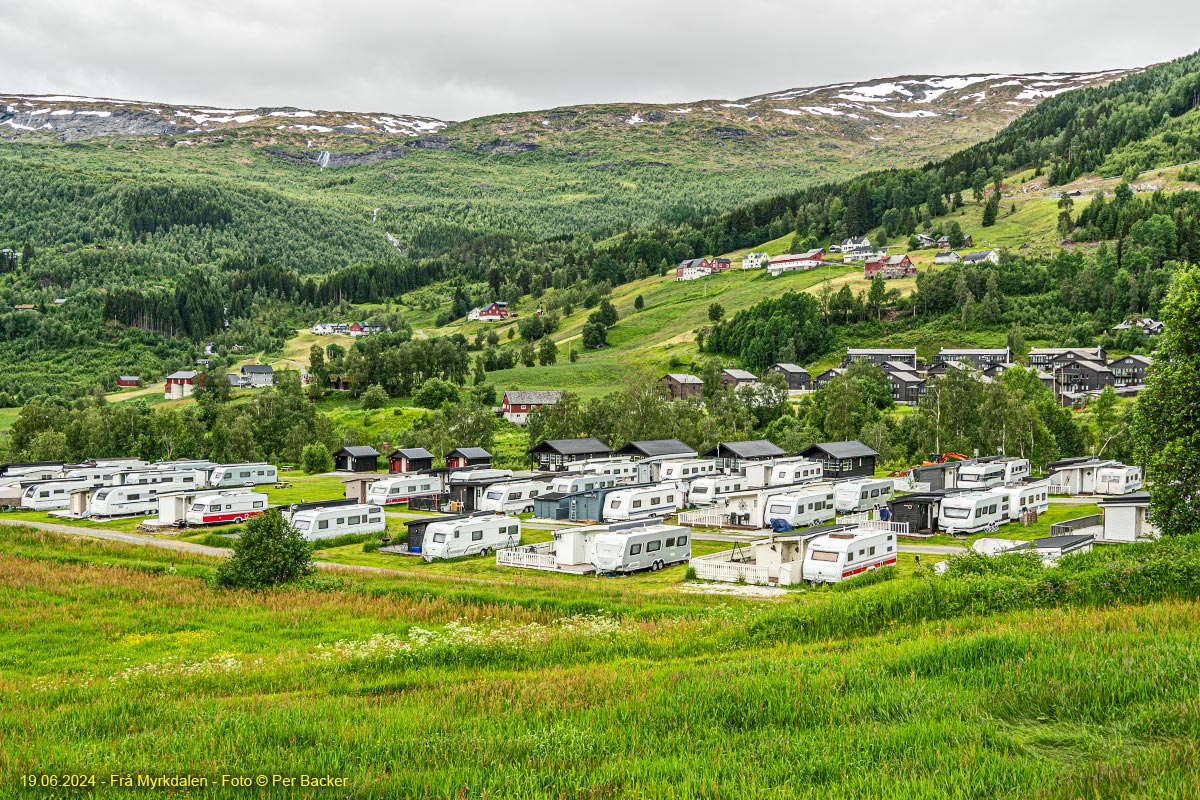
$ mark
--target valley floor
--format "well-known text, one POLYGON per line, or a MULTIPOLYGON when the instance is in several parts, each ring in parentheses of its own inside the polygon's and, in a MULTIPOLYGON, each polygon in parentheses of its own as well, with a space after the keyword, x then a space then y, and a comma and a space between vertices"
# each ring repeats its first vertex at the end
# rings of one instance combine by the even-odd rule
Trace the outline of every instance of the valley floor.
POLYGON ((434 570, 402 577, 326 574, 306 588, 255 594, 218 592, 206 584, 211 558, 0 526, 0 796, 240 797, 653 798, 879 797, 912 798, 1194 797, 1200 794, 1195 666, 1200 647, 1200 541, 1109 548, 1044 579, 906 577, 845 591, 813 590, 771 600, 682 593, 683 570, 619 579, 470 581, 434 570), (176 792, 112 786, 110 774, 204 777, 209 787, 176 792), (23 788, 21 776, 95 775, 95 788, 70 792, 23 788), (295 778, 298 784, 270 789, 221 787, 222 776, 295 778), (301 775, 345 779, 343 789, 300 788, 301 775))

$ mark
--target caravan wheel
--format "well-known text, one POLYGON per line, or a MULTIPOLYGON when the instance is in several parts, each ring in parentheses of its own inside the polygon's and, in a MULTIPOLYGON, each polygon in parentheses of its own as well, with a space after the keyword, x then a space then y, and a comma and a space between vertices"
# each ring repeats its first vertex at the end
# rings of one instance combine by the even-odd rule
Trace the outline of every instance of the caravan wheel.
POLYGON ((243 523, 243 518, 239 516, 240 517, 236 517, 233 521, 235 524, 239 524, 239 525, 243 523))
POLYGON ((479 556, 483 557, 487 557, 489 553, 489 548, 485 547, 480 550, 479 556))

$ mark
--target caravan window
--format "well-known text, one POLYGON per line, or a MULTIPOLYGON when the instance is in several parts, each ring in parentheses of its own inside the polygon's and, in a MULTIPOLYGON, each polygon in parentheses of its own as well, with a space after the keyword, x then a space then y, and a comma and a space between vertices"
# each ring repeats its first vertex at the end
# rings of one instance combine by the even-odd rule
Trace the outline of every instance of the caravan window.
POLYGON ((835 552, 827 551, 814 550, 810 553, 812 560, 826 562, 836 562, 839 558, 839 554, 835 552))
POLYGON ((337 522, 338 525, 342 525, 345 524, 345 518, 337 518, 336 522, 337 522))
POLYGON ((299 531, 305 531, 309 530, 311 523, 308 521, 299 521, 294 524, 294 527, 299 531))
POLYGON ((863 490, 861 494, 861 499, 865 500, 868 499, 868 494, 866 490, 863 490))
POLYGON ((642 506, 642 502, 639 498, 639 500, 634 500, 632 504, 633 509, 634 508, 639 508, 642 506))
POLYGON ((486 498, 492 500, 499 500, 503 498, 503 493, 498 491, 490 491, 486 493, 486 498))
POLYGON ((329 520, 318 520, 318 529, 323 530, 328 529, 329 525, 329 520))
POLYGON ((688 537, 686 535, 678 537, 677 542, 677 546, 683 546, 687 544, 688 537))
POLYGON ((880 492, 878 489, 872 489, 870 495, 873 499, 874 498, 879 496, 880 492))
POLYGON ((620 505, 620 498, 614 498, 610 502, 609 509, 617 509, 620 505))
POLYGON ((378 523, 381 521, 381 517, 370 517, 369 522, 373 524, 378 523))
POLYGON ((963 508, 946 507, 942 509, 942 513, 947 517, 951 519, 967 519, 971 513, 971 509, 963 508))
POLYGON ((518 525, 512 525, 507 528, 507 534, 514 535, 518 533, 518 525))
POLYGON ((522 498, 520 492, 513 492, 508 494, 507 500, 518 500, 522 498))
POLYGON ((348 518, 348 525, 356 525, 360 524, 361 516, 352 516, 348 518))
POLYGON ((640 554, 643 546, 639 543, 630 545, 629 554, 631 556, 640 554))
POLYGON ((483 537, 483 530, 476 530, 471 532, 471 541, 481 541, 483 537))
POLYGON ((444 543, 446 540, 446 535, 443 533, 435 533, 432 540, 436 543, 444 543))
POLYGON ((772 504, 769 508, 769 513, 785 513, 790 510, 789 506, 781 504, 772 504))
POLYGON ((205 509, 205 505, 202 503, 195 503, 190 510, 192 512, 202 512, 207 509, 205 509))
POLYGON ((670 537, 665 540, 665 546, 669 548, 675 546, 675 537, 670 537))
POLYGON ((256 509, 263 508, 265 505, 265 501, 254 501, 252 507, 256 509))
POLYGON ((661 540, 654 540, 646 543, 646 552, 654 552, 659 550, 661 546, 661 540))
POLYGON ((667 495, 666 500, 666 502, 671 503, 675 502, 674 501, 673 495, 667 495))

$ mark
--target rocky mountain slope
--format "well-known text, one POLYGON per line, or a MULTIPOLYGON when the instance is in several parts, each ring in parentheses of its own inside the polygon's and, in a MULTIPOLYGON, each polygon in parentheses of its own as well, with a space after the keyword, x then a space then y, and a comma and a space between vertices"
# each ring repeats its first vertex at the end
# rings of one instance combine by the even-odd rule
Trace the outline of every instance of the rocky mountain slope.
POLYGON ((126 137, 165 136, 189 139, 239 129, 268 139, 294 135, 318 147, 391 138, 414 139, 438 133, 429 145, 497 154, 518 154, 539 147, 570 148, 598 144, 597 139, 609 140, 607 150, 620 151, 622 143, 661 136, 700 139, 720 149, 755 143, 769 150, 802 148, 815 139, 828 139, 827 148, 837 147, 837 139, 868 147, 902 143, 916 133, 924 136, 936 132, 939 142, 951 145, 984 137, 1047 97, 1075 89, 1108 83, 1137 70, 1112 70, 1094 73, 984 74, 961 76, 905 76, 874 81, 792 89, 735 100, 707 100, 676 104, 619 104, 585 105, 485 117, 457 123, 406 114, 327 111, 285 107, 247 109, 217 108, 74 96, 0 95, 0 135, 10 138, 39 137, 70 141, 109 136, 126 137))

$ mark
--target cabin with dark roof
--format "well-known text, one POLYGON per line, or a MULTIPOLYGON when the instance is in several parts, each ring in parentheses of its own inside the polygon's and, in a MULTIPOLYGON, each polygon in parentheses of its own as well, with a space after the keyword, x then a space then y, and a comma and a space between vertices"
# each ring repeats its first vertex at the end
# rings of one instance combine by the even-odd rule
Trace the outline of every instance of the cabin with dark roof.
POLYGON ((733 390, 743 386, 753 386, 758 383, 758 379, 755 375, 745 370, 736 368, 724 369, 722 375, 722 388, 726 390, 733 390))
POLYGON ((378 468, 378 459, 380 455, 372 446, 347 446, 334 453, 335 467, 338 471, 361 472, 375 472, 378 468))
POLYGON ((648 440, 628 442, 616 451, 614 455, 638 459, 670 457, 681 458, 696 458, 697 451, 678 439, 665 439, 663 440, 648 440))
POLYGON ((424 448, 398 448, 388 455, 389 467, 389 473, 413 473, 431 469, 433 465, 434 455, 424 448))
POLYGON ((491 467, 494 455, 480 447, 460 447, 450 452, 446 458, 446 468, 491 467))
POLYGON ((879 454, 858 440, 851 441, 819 443, 813 445, 799 453, 803 457, 823 463, 823 477, 835 479, 858 477, 870 477, 874 475, 879 454))
POLYGON ((523 425, 527 422, 529 414, 543 407, 556 404, 561 400, 563 392, 556 390, 510 390, 505 392, 502 399, 501 412, 503 417, 514 424, 523 425))
POLYGON ((576 462, 611 457, 612 449, 594 437, 585 438, 557 440, 544 440, 527 451, 531 456, 536 469, 546 471, 561 471, 568 464, 576 462))
POLYGON ((787 452, 768 440, 752 440, 736 442, 721 443, 702 454, 702 458, 718 460, 722 466, 737 470, 744 461, 759 461, 783 457, 787 456, 787 452))
POLYGON ((668 373, 659 380, 666 387, 672 401, 694 397, 702 397, 703 382, 700 378, 690 374, 682 373, 668 373))
POLYGON ((789 391, 808 391, 812 389, 812 379, 807 370, 793 363, 780 362, 767 367, 767 372, 774 372, 782 375, 787 383, 789 391))
POLYGON ((1147 371, 1153 362, 1152 357, 1134 354, 1130 354, 1110 362, 1109 367, 1113 374, 1116 387, 1144 384, 1147 371))

